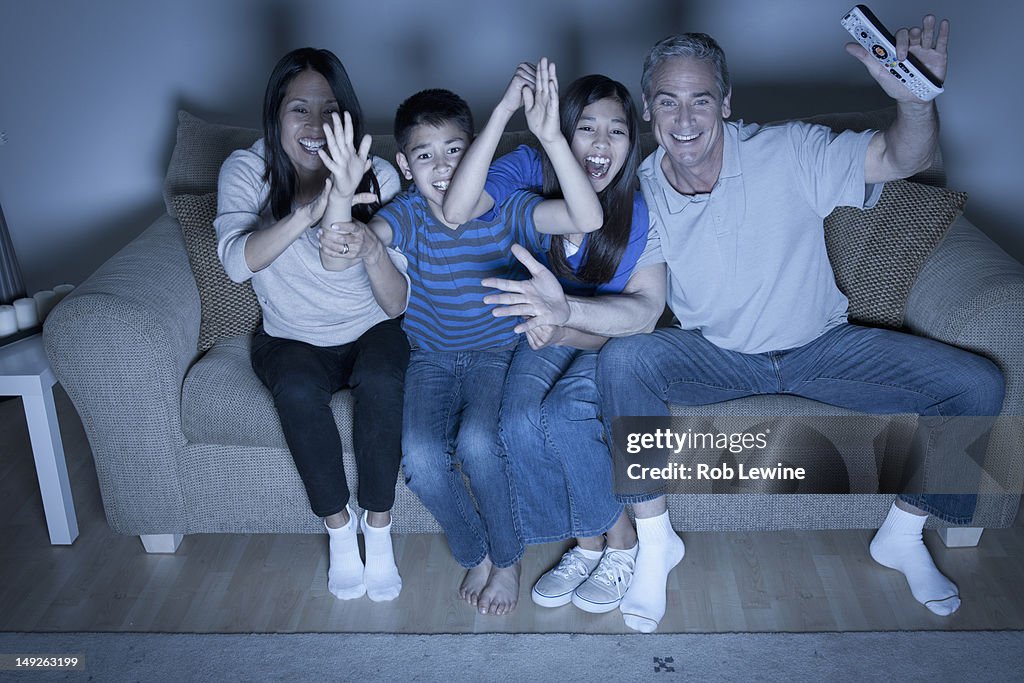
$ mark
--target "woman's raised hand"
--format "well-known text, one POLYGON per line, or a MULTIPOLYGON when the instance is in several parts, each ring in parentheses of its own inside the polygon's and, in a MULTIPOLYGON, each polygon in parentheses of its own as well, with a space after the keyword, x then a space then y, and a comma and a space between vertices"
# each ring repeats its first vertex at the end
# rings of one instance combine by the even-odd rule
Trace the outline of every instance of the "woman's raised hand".
POLYGON ((529 130, 542 142, 550 142, 555 140, 561 135, 560 126, 558 85, 555 64, 542 57, 536 67, 535 83, 533 88, 526 87, 522 88, 522 93, 526 117, 529 130))
POLYGON ((354 126, 350 114, 346 111, 341 119, 337 113, 332 113, 332 125, 324 124, 323 128, 325 133, 329 154, 322 148, 318 151, 318 155, 333 178, 333 192, 335 196, 346 199, 353 198, 364 175, 370 168, 369 151, 372 137, 364 134, 357 151, 354 146, 354 126))

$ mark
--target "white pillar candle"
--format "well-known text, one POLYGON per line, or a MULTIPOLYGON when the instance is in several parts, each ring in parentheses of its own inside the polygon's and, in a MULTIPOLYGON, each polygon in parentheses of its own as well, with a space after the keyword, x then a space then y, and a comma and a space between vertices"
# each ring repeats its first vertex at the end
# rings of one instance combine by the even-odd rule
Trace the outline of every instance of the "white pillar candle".
POLYGON ((18 328, 16 317, 16 312, 14 306, 10 305, 0 305, 0 337, 8 336, 17 332, 18 328))
POLYGON ((51 290, 43 290, 36 293, 32 297, 36 303, 38 319, 44 321, 52 308, 56 304, 57 300, 55 292, 51 290))
POLYGON ((61 284, 56 286, 55 286, 53 291, 56 295, 56 300, 54 304, 58 303, 69 293, 74 289, 74 285, 70 284, 61 284))
POLYGON ((38 324, 38 318, 35 300, 30 298, 22 298, 14 301, 13 304, 15 310, 17 325, 18 329, 27 329, 33 327, 38 324))

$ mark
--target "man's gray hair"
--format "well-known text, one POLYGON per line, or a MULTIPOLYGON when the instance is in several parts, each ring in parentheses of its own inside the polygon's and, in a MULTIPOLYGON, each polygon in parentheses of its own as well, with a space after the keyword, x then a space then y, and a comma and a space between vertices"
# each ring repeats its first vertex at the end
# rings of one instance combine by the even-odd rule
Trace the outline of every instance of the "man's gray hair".
POLYGON ((655 69, 662 61, 672 57, 687 57, 711 63, 715 69, 720 98, 724 99, 730 91, 731 83, 724 51, 712 37, 703 33, 684 33, 664 38, 653 46, 644 60, 641 82, 642 92, 649 103, 654 93, 650 92, 652 76, 655 69))

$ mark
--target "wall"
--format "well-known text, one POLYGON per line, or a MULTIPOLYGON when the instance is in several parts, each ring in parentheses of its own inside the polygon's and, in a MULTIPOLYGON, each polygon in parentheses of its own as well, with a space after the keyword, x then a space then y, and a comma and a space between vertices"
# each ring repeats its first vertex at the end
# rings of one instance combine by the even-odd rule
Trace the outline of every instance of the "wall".
MULTIPOLYGON (((837 20, 853 3, 849 0, 689 1, 529 0, 512 3, 388 0, 365 3, 306 0, 184 0, 154 4, 116 0, 20 2, 0 0, 0 128, 11 140, 0 149, 0 198, 30 291, 81 280, 162 212, 161 182, 174 140, 175 111, 179 106, 218 122, 255 126, 267 76, 280 54, 304 44, 327 47, 339 54, 350 72, 373 132, 388 132, 394 108, 406 95, 427 86, 456 89, 470 102, 481 126, 517 62, 546 55, 556 60, 563 84, 583 73, 603 72, 626 83, 637 95, 641 60, 649 45, 670 32, 701 29, 717 37, 727 52, 734 77, 734 117, 761 120, 885 106, 886 98, 842 47, 848 38, 837 20)), ((991 1, 907 0, 898 3, 875 1, 872 9, 891 27, 909 25, 928 11, 950 18, 953 26, 947 93, 939 99, 950 186, 971 193, 967 213, 1010 253, 1024 259, 1024 194, 1016 188, 1022 137, 1016 115, 1022 108, 1023 90, 1009 85, 1022 63, 1012 56, 1024 8, 991 1)))

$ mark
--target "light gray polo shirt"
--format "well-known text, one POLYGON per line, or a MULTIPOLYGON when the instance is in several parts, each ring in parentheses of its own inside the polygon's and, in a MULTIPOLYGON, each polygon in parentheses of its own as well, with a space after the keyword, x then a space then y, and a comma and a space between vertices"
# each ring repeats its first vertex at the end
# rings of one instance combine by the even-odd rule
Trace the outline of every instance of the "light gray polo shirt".
POLYGON ((762 127, 741 122, 725 122, 723 164, 718 181, 709 194, 684 195, 673 190, 661 167, 664 151, 660 147, 642 163, 638 175, 652 217, 648 249, 637 268, 664 260, 668 267, 667 301, 683 329, 696 329, 717 346, 747 354, 786 349, 807 344, 831 328, 846 321, 848 301, 838 289, 825 247, 823 220, 836 206, 871 207, 877 200, 883 185, 865 186, 864 169, 867 147, 875 131, 833 133, 827 127, 797 122, 762 127))

